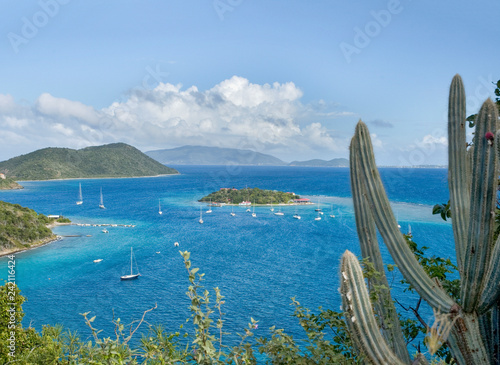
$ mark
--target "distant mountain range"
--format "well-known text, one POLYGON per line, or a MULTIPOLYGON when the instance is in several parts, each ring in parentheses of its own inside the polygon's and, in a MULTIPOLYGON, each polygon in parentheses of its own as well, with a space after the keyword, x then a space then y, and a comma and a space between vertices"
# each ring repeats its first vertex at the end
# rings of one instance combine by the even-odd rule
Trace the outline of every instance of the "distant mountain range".
POLYGON ((286 163, 279 159, 270 155, 260 153, 249 150, 226 148, 195 146, 184 146, 176 148, 150 151, 144 153, 152 158, 164 164, 177 165, 223 165, 227 164, 244 165, 286 165, 286 163))
POLYGON ((328 161, 320 159, 315 159, 304 161, 294 161, 289 164, 291 166, 301 166, 324 167, 349 167, 349 160, 344 158, 336 158, 328 161))
POLYGON ((134 147, 123 143, 116 143, 101 146, 89 147, 78 150, 66 148, 45 148, 1 162, 0 163, 0 172, 8 178, 16 180, 43 180, 73 178, 92 178, 152 176, 179 173, 174 169, 170 168, 149 157, 134 147))
POLYGON ((158 161, 164 164, 173 165, 223 165, 227 164, 242 165, 297 166, 339 167, 349 167, 348 159, 339 158, 328 161, 317 159, 306 161, 295 161, 291 163, 287 163, 273 156, 249 150, 213 147, 193 146, 183 146, 178 148, 147 151, 145 154, 158 161))

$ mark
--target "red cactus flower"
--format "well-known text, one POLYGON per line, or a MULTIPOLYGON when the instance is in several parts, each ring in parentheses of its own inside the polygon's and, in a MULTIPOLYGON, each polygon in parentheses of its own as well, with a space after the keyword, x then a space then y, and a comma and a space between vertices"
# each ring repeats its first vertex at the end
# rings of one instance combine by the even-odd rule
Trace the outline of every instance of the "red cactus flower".
POLYGON ((494 134, 491 132, 486 132, 485 137, 487 140, 492 141, 494 140, 494 134))

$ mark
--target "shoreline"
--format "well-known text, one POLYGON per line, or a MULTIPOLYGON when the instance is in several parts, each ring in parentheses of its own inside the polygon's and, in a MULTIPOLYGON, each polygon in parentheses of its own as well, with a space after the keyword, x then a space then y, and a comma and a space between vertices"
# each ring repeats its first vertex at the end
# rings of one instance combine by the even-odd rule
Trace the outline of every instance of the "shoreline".
POLYGON ((264 204, 257 204, 245 205, 226 203, 219 203, 223 205, 215 205, 218 204, 213 202, 211 203, 203 201, 198 202, 202 204, 205 203, 209 206, 220 207, 226 206, 245 207, 250 207, 254 206, 259 207, 264 207, 285 206, 301 206, 312 205, 316 205, 317 203, 310 202, 308 203, 288 203, 272 204, 268 203, 264 204))
POLYGON ((55 221, 46 225, 47 228, 51 229, 57 226, 61 226, 72 225, 72 222, 62 223, 55 221))
MULTIPOLYGON (((31 250, 42 247, 56 241, 60 241, 65 237, 72 237, 70 236, 62 236, 58 235, 54 234, 33 244, 28 247, 17 247, 9 249, 0 250, 0 258, 6 256, 23 252, 31 250)), ((71 226, 69 225, 82 226, 105 227, 107 226, 112 227, 135 227, 135 225, 129 224, 95 224, 77 223, 71 222, 67 223, 53 222, 45 226, 50 229, 59 226, 71 226)))
POLYGON ((101 179, 123 179, 144 178, 153 178, 167 176, 172 176, 181 175, 181 173, 175 173, 173 174, 165 174, 146 176, 130 176, 108 177, 93 177, 71 178, 64 178, 54 179, 32 180, 17 180, 15 181, 19 183, 22 182, 33 182, 54 181, 79 180, 101 179))
MULTIPOLYGON (((5 249, 0 251, 0 257, 8 256, 9 255, 23 252, 42 247, 53 242, 61 240, 62 236, 57 235, 53 233, 52 236, 48 237, 28 246, 30 247, 22 247, 24 248, 17 247, 10 249, 5 249)), ((62 223, 54 221, 54 222, 50 223, 45 226, 50 229, 51 229, 57 226, 62 226, 71 225, 71 222, 67 223, 62 223)))
POLYGON ((5 249, 1 251, 0 252, 0 258, 2 257, 27 251, 42 247, 56 241, 58 241, 62 239, 62 237, 54 234, 53 236, 47 238, 27 247, 20 248, 18 247, 10 249, 5 249))

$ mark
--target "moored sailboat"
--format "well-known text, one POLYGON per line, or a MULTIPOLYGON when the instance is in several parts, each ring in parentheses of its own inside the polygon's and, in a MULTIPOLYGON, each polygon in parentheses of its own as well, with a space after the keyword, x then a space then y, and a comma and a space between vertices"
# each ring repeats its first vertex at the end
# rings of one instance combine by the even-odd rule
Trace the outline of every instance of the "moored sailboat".
POLYGON ((81 183, 79 183, 79 195, 78 199, 76 203, 77 205, 81 205, 83 203, 83 199, 82 192, 81 183))
POLYGON ((131 246, 131 250, 130 267, 130 274, 128 275, 120 276, 121 280, 129 280, 138 278, 140 275, 140 273, 138 271, 135 275, 133 272, 133 249, 131 246))
POLYGON ((205 223, 204 222, 202 218, 202 208, 200 205, 200 216, 199 223, 201 224, 205 223))
POLYGON ((331 206, 331 212, 330 216, 331 218, 335 218, 335 215, 333 213, 333 203, 331 206))
POLYGON ((100 190, 100 201, 99 208, 104 209, 105 209, 104 202, 103 204, 103 200, 102 187, 100 190))
POLYGON ((318 212, 318 213, 317 217, 313 218, 317 221, 321 220, 321 216, 323 213, 321 209, 319 203, 319 199, 318 202, 318 208, 314 210, 318 212))
POLYGON ((295 214, 293 216, 294 219, 301 219, 301 217, 298 213, 297 210, 297 206, 295 209, 295 214))

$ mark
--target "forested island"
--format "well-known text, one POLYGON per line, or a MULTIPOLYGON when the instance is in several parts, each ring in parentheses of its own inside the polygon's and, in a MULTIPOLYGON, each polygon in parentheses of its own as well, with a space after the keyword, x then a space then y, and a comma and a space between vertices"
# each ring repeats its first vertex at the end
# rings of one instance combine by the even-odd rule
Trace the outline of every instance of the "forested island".
POLYGON ((108 145, 88 147, 78 150, 66 148, 46 148, 0 162, 0 172, 8 178, 16 180, 42 180, 78 178, 136 177, 178 174, 177 170, 168 167, 146 155, 134 147, 123 143, 113 143, 108 145))
POLYGON ((292 192, 285 192, 273 190, 264 190, 257 188, 246 188, 242 189, 228 188, 221 188, 220 190, 212 193, 200 199, 199 202, 208 202, 224 204, 239 204, 245 202, 250 202, 253 204, 263 205, 270 204, 288 204, 292 201, 300 198, 300 196, 295 194, 292 192))
POLYGON ((0 255, 26 249, 44 244, 56 239, 57 237, 47 226, 57 222, 64 223, 70 223, 68 219, 60 217, 58 219, 50 218, 42 214, 39 214, 33 210, 19 205, 0 201, 0 255))

